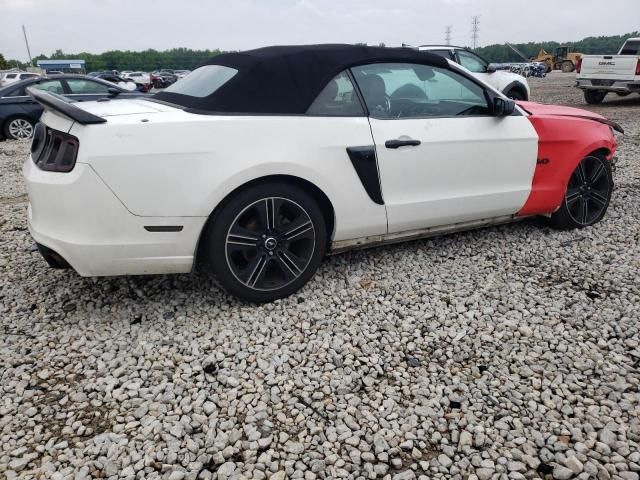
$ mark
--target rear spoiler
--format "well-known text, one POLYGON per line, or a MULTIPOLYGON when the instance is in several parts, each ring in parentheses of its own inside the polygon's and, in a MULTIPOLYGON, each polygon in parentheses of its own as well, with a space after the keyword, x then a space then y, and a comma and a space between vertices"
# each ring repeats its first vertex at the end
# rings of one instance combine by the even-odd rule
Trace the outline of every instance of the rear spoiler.
POLYGON ((63 96, 51 92, 47 92, 30 87, 26 89, 28 94, 44 107, 44 109, 57 112, 83 125, 106 123, 106 119, 90 113, 82 109, 75 106, 70 100, 63 96))

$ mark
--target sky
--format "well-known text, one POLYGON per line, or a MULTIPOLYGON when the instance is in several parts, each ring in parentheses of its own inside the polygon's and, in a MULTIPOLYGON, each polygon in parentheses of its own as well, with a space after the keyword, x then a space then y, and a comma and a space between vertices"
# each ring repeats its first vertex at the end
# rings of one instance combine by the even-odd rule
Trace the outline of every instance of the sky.
POLYGON ((365 42, 371 44, 384 43, 388 46, 413 45, 444 42, 446 25, 452 26, 452 44, 471 45, 471 16, 479 15, 479 46, 507 42, 516 43, 550 40, 569 42, 589 36, 621 34, 640 29, 640 0, 279 0, 0 0, 0 52, 8 59, 28 60, 21 27, 26 26, 32 55, 49 54, 56 50, 97 53, 109 50, 135 50, 176 48, 239 50, 279 44, 342 43, 365 42))

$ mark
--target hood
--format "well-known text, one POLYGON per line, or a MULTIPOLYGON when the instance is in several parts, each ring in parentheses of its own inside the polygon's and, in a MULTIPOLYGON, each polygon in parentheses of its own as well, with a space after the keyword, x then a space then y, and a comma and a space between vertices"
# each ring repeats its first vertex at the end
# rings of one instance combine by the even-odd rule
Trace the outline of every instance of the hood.
POLYGON ((518 101, 517 104, 528 113, 535 116, 554 116, 571 117, 591 120, 608 125, 620 133, 624 133, 623 128, 618 124, 596 113, 586 110, 567 106, 535 103, 533 102, 518 101))

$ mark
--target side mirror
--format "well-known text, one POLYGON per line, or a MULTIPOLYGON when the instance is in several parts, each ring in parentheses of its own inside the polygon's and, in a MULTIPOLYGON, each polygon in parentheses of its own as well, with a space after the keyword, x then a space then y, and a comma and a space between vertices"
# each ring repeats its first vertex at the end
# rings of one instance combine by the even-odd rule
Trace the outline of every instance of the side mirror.
POLYGON ((497 71, 497 67, 495 64, 491 63, 486 68, 487 73, 493 73, 497 71))
POLYGON ((493 100, 493 115, 499 117, 503 117, 512 115, 515 110, 515 103, 513 100, 507 99, 500 97, 495 97, 493 100))

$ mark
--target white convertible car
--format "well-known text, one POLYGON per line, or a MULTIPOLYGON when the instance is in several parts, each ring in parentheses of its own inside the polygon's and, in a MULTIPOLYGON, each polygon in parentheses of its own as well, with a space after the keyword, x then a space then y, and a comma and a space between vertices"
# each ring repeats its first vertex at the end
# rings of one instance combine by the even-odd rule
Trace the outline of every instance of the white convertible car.
POLYGON ((308 282, 326 253, 512 221, 532 215, 546 215, 559 228, 583 227, 602 219, 612 190, 611 161, 616 148, 615 124, 595 114, 571 108, 513 102, 443 57, 415 50, 339 45, 318 45, 268 48, 220 55, 169 88, 149 98, 121 99, 76 103, 42 90, 30 92, 46 109, 35 130, 30 157, 23 167, 30 201, 28 215, 30 232, 50 266, 71 267, 82 276, 150 274, 188 272, 197 266, 212 273, 224 289, 245 300, 260 302, 287 296, 308 282))

